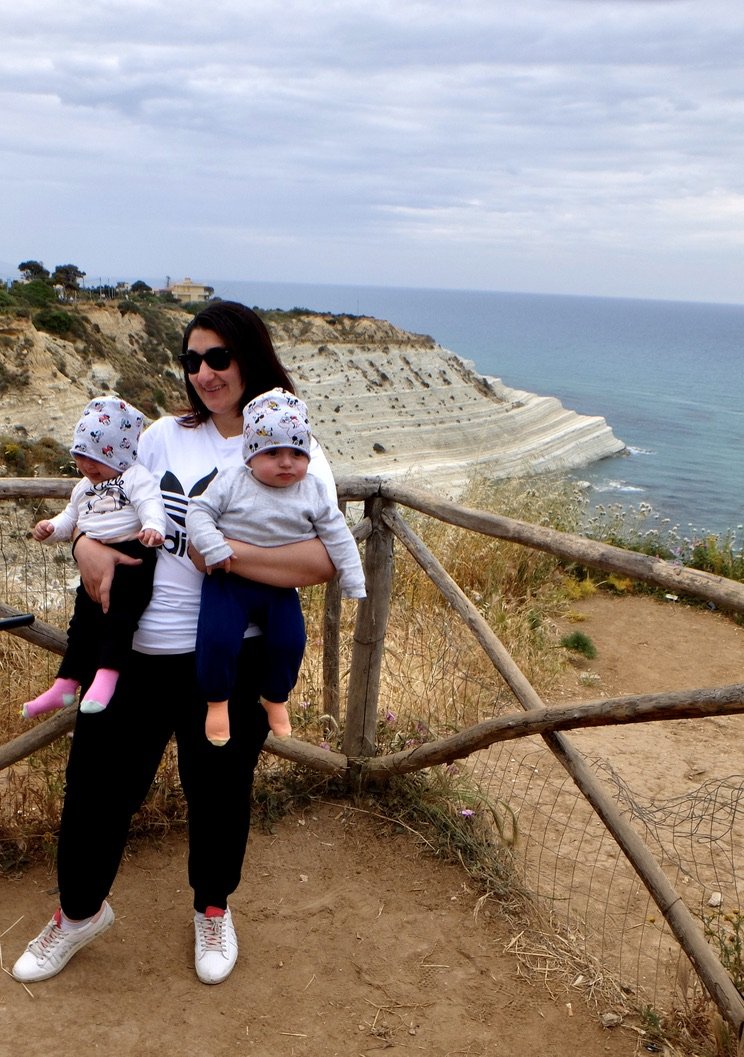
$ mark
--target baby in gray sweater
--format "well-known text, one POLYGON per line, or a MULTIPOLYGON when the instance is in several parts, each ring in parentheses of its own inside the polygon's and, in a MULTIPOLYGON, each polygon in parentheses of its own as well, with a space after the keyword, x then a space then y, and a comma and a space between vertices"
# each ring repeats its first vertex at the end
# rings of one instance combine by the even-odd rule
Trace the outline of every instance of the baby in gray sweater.
POLYGON ((360 599, 366 597, 364 575, 357 546, 343 516, 321 480, 308 472, 312 437, 305 402, 283 389, 276 389, 255 398, 244 408, 243 465, 219 473, 201 496, 191 498, 185 521, 190 544, 204 557, 208 575, 204 578, 196 648, 197 675, 208 702, 206 733, 211 743, 220 747, 229 740, 228 702, 246 627, 256 623, 264 636, 265 669, 260 682, 260 698, 275 736, 288 736, 292 731, 286 702, 298 676, 305 645, 304 622, 296 589, 271 587, 230 573, 232 553, 228 538, 268 547, 320 537, 337 571, 344 596, 360 599))

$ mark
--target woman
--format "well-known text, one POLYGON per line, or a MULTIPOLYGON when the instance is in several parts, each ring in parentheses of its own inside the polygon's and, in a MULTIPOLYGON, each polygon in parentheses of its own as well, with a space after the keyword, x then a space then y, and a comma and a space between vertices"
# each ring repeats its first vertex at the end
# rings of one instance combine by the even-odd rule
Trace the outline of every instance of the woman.
MULTIPOLYGON (((156 420, 141 437, 138 460, 159 480, 168 519, 166 540, 158 555, 152 601, 141 618, 129 664, 105 713, 78 716, 68 764, 58 851, 59 909, 14 965, 13 976, 27 983, 54 977, 80 948, 114 924, 114 913, 106 900, 118 870, 133 815, 145 798, 171 735, 176 735, 180 779, 188 805, 189 881, 194 892, 196 972, 203 983, 219 983, 230 974, 237 958, 237 942, 227 899, 239 883, 248 835, 253 772, 269 727, 258 697, 262 654, 256 628, 248 630, 242 653, 239 678, 229 705, 231 737, 226 747, 214 748, 203 734, 207 707, 197 688, 194 653, 202 574, 190 560, 184 526, 188 497, 202 492, 219 470, 241 463, 243 407, 258 394, 277 386, 295 391, 260 318, 247 307, 231 302, 216 302, 197 315, 185 330, 181 356, 190 410, 181 417, 156 420)), ((268 549, 230 540, 236 556, 230 571, 261 582, 289 588, 324 582, 335 572, 321 541, 315 539, 268 549)), ((85 537, 75 540, 75 555, 87 593, 106 609, 115 563, 132 561, 85 537)), ((328 462, 315 441, 309 466, 335 492, 328 462)))

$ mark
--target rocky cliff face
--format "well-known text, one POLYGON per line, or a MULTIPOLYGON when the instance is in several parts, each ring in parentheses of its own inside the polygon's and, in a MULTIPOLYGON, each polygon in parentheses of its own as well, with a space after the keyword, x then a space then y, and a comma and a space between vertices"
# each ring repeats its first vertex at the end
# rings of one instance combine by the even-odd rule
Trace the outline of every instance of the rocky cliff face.
MULTIPOLYGON (((478 375, 472 366, 425 336, 406 333, 385 322, 365 318, 271 313, 266 317, 278 349, 310 411, 312 424, 337 475, 359 474, 395 477, 453 495, 477 472, 499 477, 580 467, 624 449, 602 418, 583 416, 563 408, 557 400, 507 388, 499 380, 478 375)), ((175 309, 153 308, 144 316, 131 312, 123 315, 114 305, 81 308, 76 335, 63 338, 37 330, 29 320, 0 316, 0 435, 10 439, 51 437, 66 447, 82 407, 94 394, 114 390, 153 417, 182 407, 180 367, 175 359, 180 333, 189 316, 175 309)))

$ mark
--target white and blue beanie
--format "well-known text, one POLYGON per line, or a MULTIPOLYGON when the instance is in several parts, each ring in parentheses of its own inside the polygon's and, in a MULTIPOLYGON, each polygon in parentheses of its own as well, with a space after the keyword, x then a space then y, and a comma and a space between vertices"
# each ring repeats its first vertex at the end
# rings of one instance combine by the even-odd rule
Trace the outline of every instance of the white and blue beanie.
POLYGON ((306 404, 298 397, 283 389, 277 388, 258 396, 248 403, 243 412, 244 427, 243 432, 243 457, 246 464, 258 453, 271 447, 289 447, 310 455, 311 432, 306 404))
POLYGON ((132 466, 137 458, 137 448, 144 419, 143 414, 131 405, 117 397, 100 397, 91 400, 84 410, 74 432, 71 454, 87 457, 121 472, 132 466))

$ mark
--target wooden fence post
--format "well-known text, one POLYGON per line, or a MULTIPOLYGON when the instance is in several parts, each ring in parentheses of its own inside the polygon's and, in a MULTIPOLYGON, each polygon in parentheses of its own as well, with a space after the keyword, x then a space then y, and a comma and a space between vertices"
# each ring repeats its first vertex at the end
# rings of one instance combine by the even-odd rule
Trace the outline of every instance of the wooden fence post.
POLYGON ((341 590, 337 577, 326 585, 323 618, 323 649, 322 653, 323 703, 323 714, 330 715, 338 724, 340 717, 340 638, 341 590))
MULTIPOLYGON (((326 585, 323 615, 323 648, 322 652, 323 706, 323 714, 330 715, 338 724, 340 717, 340 639, 341 593, 339 581, 337 577, 326 585)), ((339 508, 345 516, 347 506, 346 501, 339 501, 339 508)))
POLYGON ((389 501, 375 497, 365 502, 365 515, 370 519, 371 531, 366 541, 365 566, 367 598, 360 602, 357 614, 349 681, 343 751, 347 757, 367 757, 375 754, 377 714, 381 666, 390 607, 393 573, 393 535, 382 520, 382 510, 392 505, 389 501))

